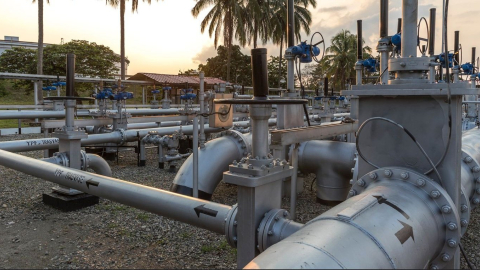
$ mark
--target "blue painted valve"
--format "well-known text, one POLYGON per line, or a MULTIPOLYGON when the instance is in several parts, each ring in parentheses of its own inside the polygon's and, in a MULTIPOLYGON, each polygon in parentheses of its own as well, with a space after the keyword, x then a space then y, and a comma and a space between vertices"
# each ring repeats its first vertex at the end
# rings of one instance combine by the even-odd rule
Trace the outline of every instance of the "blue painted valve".
MULTIPOLYGON (((445 53, 443 53, 439 55, 438 58, 440 62, 442 67, 445 68, 446 68, 445 63, 445 53)), ((449 68, 452 68, 453 66, 453 65, 454 59, 453 61, 454 54, 452 53, 448 53, 449 68)))
POLYGON ((184 94, 180 96, 180 99, 185 100, 192 100, 196 98, 196 94, 193 93, 193 89, 189 88, 190 89, 183 89, 181 90, 184 94))
POLYGON ((151 93, 155 95, 160 93, 160 90, 155 89, 157 90, 152 90, 151 93))
POLYGON ((56 87, 54 86, 45 86, 47 87, 42 87, 42 90, 45 91, 52 91, 56 90, 56 87))
POLYGON ((66 86, 66 82, 55 82, 51 84, 54 86, 66 86))
POLYGON ((167 87, 163 87, 162 90, 164 91, 168 91, 172 90, 172 88, 168 86, 167 87))
POLYGON ((469 63, 467 63, 462 65, 461 64, 461 69, 462 69, 464 74, 468 75, 472 75, 474 71, 474 67, 473 64, 469 63))
POLYGON ((112 94, 108 97, 112 100, 122 100, 133 99, 134 97, 133 93, 131 92, 119 92, 115 94, 112 94))
POLYGON ((291 48, 291 51, 293 55, 300 56, 300 62, 303 63, 311 63, 312 61, 312 52, 314 56, 318 56, 320 53, 320 49, 316 46, 308 45, 305 41, 298 45, 291 48))
POLYGON ((376 66, 377 68, 377 60, 373 58, 369 58, 365 60, 363 60, 363 65, 368 72, 375 72, 377 71, 376 66))

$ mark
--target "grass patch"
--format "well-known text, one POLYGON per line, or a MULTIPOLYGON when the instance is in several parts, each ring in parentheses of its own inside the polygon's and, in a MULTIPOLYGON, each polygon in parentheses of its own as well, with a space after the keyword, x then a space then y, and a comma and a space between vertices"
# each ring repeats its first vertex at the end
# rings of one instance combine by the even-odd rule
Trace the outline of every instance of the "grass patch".
POLYGON ((212 245, 203 245, 201 248, 201 252, 206 253, 207 253, 211 252, 215 250, 215 247, 212 245))
POLYGON ((141 213, 136 216, 136 217, 138 220, 145 221, 149 220, 150 217, 149 216, 147 213, 141 213))

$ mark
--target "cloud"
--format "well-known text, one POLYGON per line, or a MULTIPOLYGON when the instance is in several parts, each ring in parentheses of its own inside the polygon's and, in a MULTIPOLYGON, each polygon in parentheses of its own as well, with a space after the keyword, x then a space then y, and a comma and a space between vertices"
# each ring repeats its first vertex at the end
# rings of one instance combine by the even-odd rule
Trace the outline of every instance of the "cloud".
POLYGON ((198 64, 205 63, 207 59, 213 57, 217 55, 217 51, 214 46, 206 46, 202 47, 201 51, 196 54, 192 59, 192 61, 194 64, 198 64))
POLYGON ((336 6, 332 7, 322 8, 319 10, 323 13, 329 13, 343 11, 347 9, 347 6, 336 6))

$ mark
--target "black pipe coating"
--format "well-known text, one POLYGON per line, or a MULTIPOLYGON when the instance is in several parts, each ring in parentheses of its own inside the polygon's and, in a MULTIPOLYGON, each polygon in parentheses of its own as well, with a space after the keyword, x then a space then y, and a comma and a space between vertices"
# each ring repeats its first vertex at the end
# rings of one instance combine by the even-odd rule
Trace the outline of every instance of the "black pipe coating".
POLYGON ((432 56, 435 54, 435 41, 436 17, 436 8, 431 8, 430 11, 430 22, 429 45, 429 55, 432 56))
POLYGON ((329 84, 328 77, 325 77, 324 80, 324 95, 326 98, 329 94, 328 92, 329 84))
POLYGON ((287 7, 287 43, 288 47, 292 47, 295 46, 295 41, 294 37, 295 33, 294 22, 294 0, 288 0, 287 7))
POLYGON ((402 29, 402 18, 398 18, 397 33, 401 33, 402 29))
POLYGON ((476 67, 476 47, 472 47, 472 60, 471 62, 474 67, 476 67))
POLYGON ((268 49, 264 48, 251 49, 251 55, 252 77, 252 82, 254 94, 255 97, 267 97, 269 91, 268 80, 267 57, 267 50, 268 49))
POLYGON ((388 1, 390 0, 381 0, 380 3, 380 38, 383 38, 388 36, 388 1))
POLYGON ((455 31, 454 51, 454 57, 455 61, 454 66, 460 64, 460 52, 459 54, 460 46, 460 31, 455 31))
POLYGON ((363 35, 362 20, 357 20, 357 60, 362 60, 363 58, 363 35))
POLYGON ((74 96, 74 87, 75 67, 75 54, 71 53, 68 53, 67 56, 66 78, 66 96, 74 96))

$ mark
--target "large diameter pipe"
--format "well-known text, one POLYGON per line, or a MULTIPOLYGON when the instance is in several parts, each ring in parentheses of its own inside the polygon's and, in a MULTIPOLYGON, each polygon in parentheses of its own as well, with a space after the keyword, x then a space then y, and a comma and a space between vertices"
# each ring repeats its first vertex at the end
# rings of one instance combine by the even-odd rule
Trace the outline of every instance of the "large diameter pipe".
MULTIPOLYGON (((244 157, 246 153, 251 147, 251 134, 246 134, 242 135, 235 131, 238 137, 228 136, 223 136, 206 143, 204 149, 199 149, 198 152, 199 167, 198 182, 199 198, 209 200, 214 192, 217 186, 223 178, 223 172, 228 171, 229 166, 234 160, 239 161, 244 157), (244 148, 238 138, 242 138, 246 148, 244 148)), ((186 160, 180 168, 174 179, 171 191, 189 196, 193 196, 193 157, 191 154, 186 160)))
POLYGON ((303 173, 315 173, 317 190, 316 192, 317 200, 323 204, 331 205, 340 203, 346 199, 351 186, 349 182, 352 177, 352 169, 356 165, 354 160, 356 151, 354 143, 315 140, 302 143, 299 148, 299 156, 298 160, 299 166, 299 170, 303 173))
POLYGON ((388 16, 389 18, 388 1, 390 0, 381 0, 380 3, 380 38, 383 38, 388 36, 388 16))
POLYGON ((305 268, 328 269, 425 269, 445 244, 445 221, 438 206, 421 189, 399 179, 382 182, 351 198, 309 222, 298 231, 277 244, 273 245, 247 265, 245 269, 298 269, 305 268))
POLYGON ((111 200, 182 222, 221 234, 225 234, 225 220, 232 207, 216 203, 188 197, 167 191, 108 177, 72 169, 44 162, 20 155, 0 150, 0 165, 58 184, 65 186, 96 196, 111 200))
POLYGON ((402 34, 401 38, 402 40, 401 53, 402 57, 417 57, 417 32, 418 10, 418 0, 403 0, 402 5, 402 34))
POLYGON ((431 8, 430 11, 430 23, 429 28, 430 26, 429 41, 429 54, 430 56, 434 56, 435 54, 435 47, 436 27, 436 8, 431 8))

